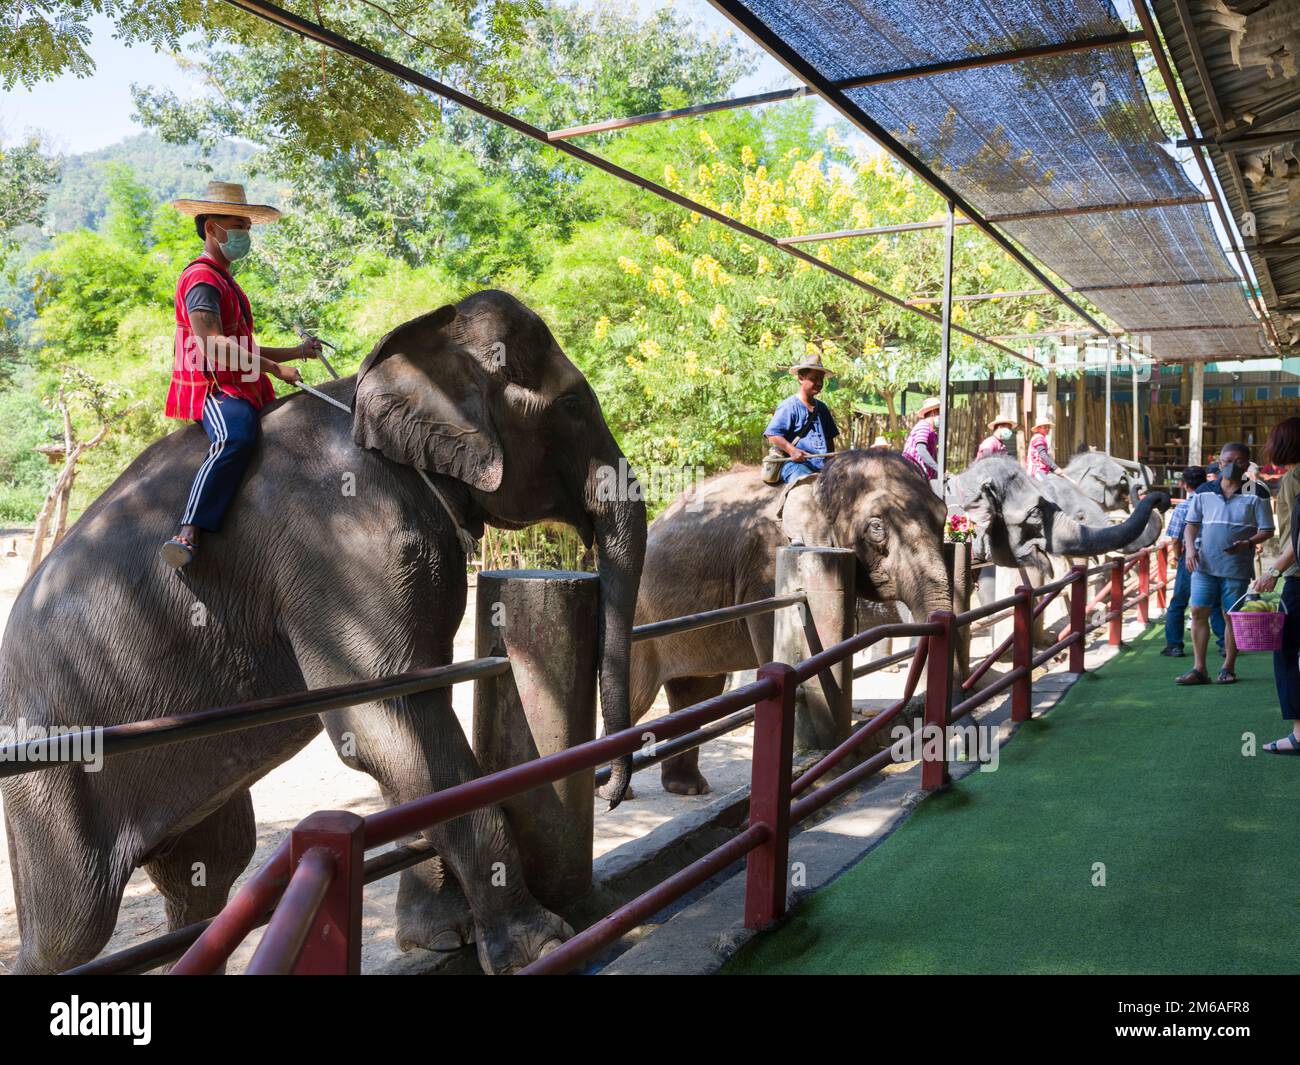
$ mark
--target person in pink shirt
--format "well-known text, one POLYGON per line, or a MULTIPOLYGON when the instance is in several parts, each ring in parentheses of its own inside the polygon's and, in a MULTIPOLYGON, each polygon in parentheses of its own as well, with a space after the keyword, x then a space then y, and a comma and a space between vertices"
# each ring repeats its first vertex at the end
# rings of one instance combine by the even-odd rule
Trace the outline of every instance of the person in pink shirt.
POLYGON ((1061 470, 1054 461, 1049 445, 1048 436, 1055 425, 1050 416, 1041 419, 1031 427, 1032 434, 1027 451, 1026 467, 1031 478, 1043 480, 1050 474, 1064 475, 1061 470))
POLYGON ((1003 417, 997 417, 989 423, 990 434, 980 443, 976 456, 976 460, 994 456, 1008 456, 1012 454, 1009 444, 1014 440, 1014 422, 1011 418, 1003 417))
POLYGON ((934 480, 938 473, 938 437, 937 426, 940 416, 940 400, 933 396, 925 401, 917 414, 917 419, 904 444, 903 455, 915 464, 928 479, 934 480))

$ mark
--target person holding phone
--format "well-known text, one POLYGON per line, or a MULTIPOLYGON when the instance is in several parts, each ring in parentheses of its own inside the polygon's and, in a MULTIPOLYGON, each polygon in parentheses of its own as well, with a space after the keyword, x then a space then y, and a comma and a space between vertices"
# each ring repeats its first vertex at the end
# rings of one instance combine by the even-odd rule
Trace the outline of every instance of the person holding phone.
MULTIPOLYGON (((1248 467, 1244 462, 1236 461, 1221 465, 1218 492, 1197 491, 1189 498, 1184 535, 1184 562, 1191 579, 1190 600, 1195 661, 1193 669, 1176 678, 1180 686, 1211 683, 1206 668, 1210 613, 1217 608, 1226 616, 1247 592, 1254 574, 1255 546, 1271 538, 1274 527, 1269 499, 1242 490, 1248 467)), ((1225 658, 1216 680, 1221 684, 1235 683, 1236 646, 1230 624, 1225 630, 1225 658)))

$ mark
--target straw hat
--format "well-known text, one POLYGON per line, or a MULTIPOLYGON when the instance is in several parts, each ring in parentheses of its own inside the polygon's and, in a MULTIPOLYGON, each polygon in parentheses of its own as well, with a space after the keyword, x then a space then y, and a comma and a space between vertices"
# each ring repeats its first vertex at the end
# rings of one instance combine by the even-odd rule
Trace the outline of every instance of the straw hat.
POLYGON ((820 354, 815 354, 807 356, 802 362, 790 367, 788 372, 796 376, 802 370, 816 371, 821 372, 829 378, 834 376, 823 364, 820 354))
POLYGON ((272 206, 248 203, 243 185, 213 180, 208 183, 203 197, 198 199, 182 199, 173 201, 173 206, 182 213, 191 216, 208 215, 245 217, 252 223, 264 223, 273 221, 281 217, 281 212, 272 206))
POLYGON ((925 400, 921 407, 917 412, 917 417, 923 417, 931 413, 937 413, 941 408, 941 400, 936 397, 932 397, 925 400))
POLYGON ((1049 415, 1044 415, 1032 424, 1030 428, 1035 430, 1043 427, 1054 428, 1055 424, 1054 419, 1049 415))
POLYGON ((999 425, 1003 425, 1013 429, 1015 425, 1014 419, 1007 417, 997 417, 988 423, 988 427, 990 431, 995 430, 999 425))

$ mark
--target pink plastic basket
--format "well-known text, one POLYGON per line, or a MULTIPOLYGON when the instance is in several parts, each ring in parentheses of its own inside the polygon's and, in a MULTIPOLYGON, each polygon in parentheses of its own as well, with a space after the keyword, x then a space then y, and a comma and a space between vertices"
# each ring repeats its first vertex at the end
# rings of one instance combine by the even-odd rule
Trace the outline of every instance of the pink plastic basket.
MULTIPOLYGON (((1229 611, 1228 615, 1232 628, 1236 649, 1241 652, 1271 652, 1281 650, 1285 616, 1283 612, 1245 611, 1229 611)), ((1242 596, 1234 606, 1246 597, 1242 596)))

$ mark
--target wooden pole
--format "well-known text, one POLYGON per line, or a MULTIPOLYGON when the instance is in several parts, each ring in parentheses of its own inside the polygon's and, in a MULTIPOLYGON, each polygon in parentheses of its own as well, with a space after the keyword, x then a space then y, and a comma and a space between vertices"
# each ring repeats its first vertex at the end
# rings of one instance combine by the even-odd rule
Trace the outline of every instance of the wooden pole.
MULTIPOLYGON (((595 739, 599 600, 599 581, 595 574, 555 570, 499 570, 480 573, 476 593, 476 655, 504 655, 511 660, 511 672, 474 683, 473 750, 485 775, 595 739)), ((594 772, 588 769, 501 803, 518 843, 526 883, 542 905, 561 908, 591 891, 594 818, 594 772)))

